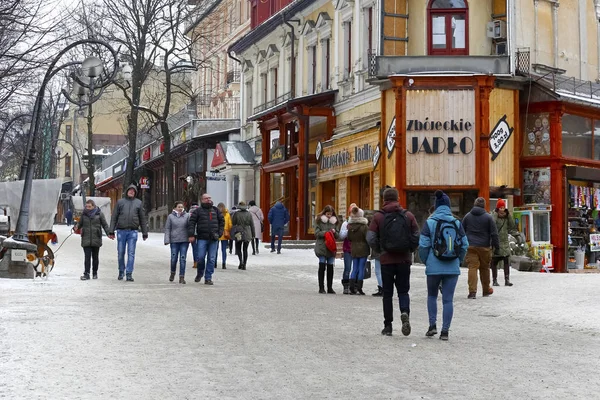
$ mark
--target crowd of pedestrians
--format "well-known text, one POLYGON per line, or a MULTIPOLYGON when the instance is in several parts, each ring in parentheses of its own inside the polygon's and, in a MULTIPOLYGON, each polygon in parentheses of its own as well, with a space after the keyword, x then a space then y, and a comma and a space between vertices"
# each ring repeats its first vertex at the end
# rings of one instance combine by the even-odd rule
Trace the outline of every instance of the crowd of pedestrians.
MULTIPOLYGON (((440 339, 447 340, 452 319, 454 295, 462 263, 468 268, 468 299, 476 299, 479 274, 484 298, 494 293, 492 286, 499 286, 497 267, 501 261, 504 265, 505 286, 512 286, 509 277, 509 234, 518 234, 514 220, 510 215, 503 200, 499 200, 493 214, 487 213, 485 198, 476 199, 473 207, 461 221, 452 214, 449 196, 439 190, 435 193, 435 204, 421 229, 414 215, 400 205, 398 190, 388 187, 383 192, 383 207, 369 219, 357 204, 351 203, 346 217, 342 222, 331 205, 326 205, 316 217, 314 224, 315 243, 314 252, 318 260, 318 277, 319 293, 336 294, 333 288, 335 259, 338 251, 337 241, 341 239, 344 268, 341 281, 344 295, 364 295, 363 284, 368 263, 374 263, 378 291, 372 295, 382 297, 384 321, 382 335, 392 335, 394 286, 398 294, 401 331, 407 337, 411 332, 410 274, 415 250, 425 265, 429 322, 426 336, 437 335, 437 307, 439 292, 442 298, 442 323, 440 339)), ((212 285, 219 251, 222 258, 222 268, 226 269, 227 253, 232 254, 233 242, 239 262, 238 270, 246 270, 250 245, 254 256, 259 254, 259 238, 264 229, 264 215, 254 201, 240 203, 230 212, 223 203, 214 206, 210 194, 202 194, 200 204, 192 203, 187 213, 183 202, 177 200, 165 223, 164 244, 170 246, 171 256, 169 281, 174 282, 179 267, 179 284, 185 284, 186 258, 191 245, 196 276, 194 281, 212 285)), ((75 229, 81 236, 81 245, 84 251, 84 272, 80 280, 98 279, 99 250, 102 245, 102 229, 112 241, 117 233, 118 279, 133 282, 136 243, 141 229, 143 241, 148 238, 146 215, 134 184, 127 188, 125 197, 117 202, 109 227, 104 215, 92 200, 88 200, 75 229)), ((271 253, 281 253, 283 231, 290 218, 289 212, 281 202, 276 202, 267 215, 271 230, 271 253)))

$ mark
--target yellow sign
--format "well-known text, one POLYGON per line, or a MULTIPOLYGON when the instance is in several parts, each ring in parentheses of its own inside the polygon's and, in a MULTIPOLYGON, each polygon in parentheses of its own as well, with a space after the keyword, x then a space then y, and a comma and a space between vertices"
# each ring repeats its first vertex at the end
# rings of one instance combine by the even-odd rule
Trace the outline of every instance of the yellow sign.
POLYGON ((370 130, 370 131, 358 133, 344 138, 324 143, 318 163, 319 167, 319 180, 334 179, 340 176, 344 176, 350 173, 363 170, 370 171, 374 169, 374 160, 379 158, 377 147, 379 143, 379 130, 370 130))

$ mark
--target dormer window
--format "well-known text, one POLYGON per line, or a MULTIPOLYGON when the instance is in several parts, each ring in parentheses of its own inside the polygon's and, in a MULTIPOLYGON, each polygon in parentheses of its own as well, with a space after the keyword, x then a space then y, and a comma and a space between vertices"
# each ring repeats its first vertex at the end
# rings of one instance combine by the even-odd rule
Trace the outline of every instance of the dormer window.
POLYGON ((468 5, 466 0, 431 0, 428 9, 428 46, 430 55, 468 55, 468 5))

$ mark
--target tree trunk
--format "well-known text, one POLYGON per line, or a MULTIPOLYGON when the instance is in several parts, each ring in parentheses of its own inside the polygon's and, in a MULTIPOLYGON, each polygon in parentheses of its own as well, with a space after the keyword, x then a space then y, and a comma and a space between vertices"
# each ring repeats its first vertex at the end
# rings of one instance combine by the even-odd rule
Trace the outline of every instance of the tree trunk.
POLYGON ((95 175, 94 177, 95 170, 93 150, 93 113, 92 104, 88 105, 87 128, 88 129, 87 136, 87 145, 88 158, 87 167, 89 195, 90 197, 95 196, 95 175))
POLYGON ((167 184, 167 207, 171 207, 174 203, 174 192, 175 192, 173 164, 171 158, 171 138, 170 131, 168 125, 165 120, 160 123, 164 146, 165 172, 167 184))

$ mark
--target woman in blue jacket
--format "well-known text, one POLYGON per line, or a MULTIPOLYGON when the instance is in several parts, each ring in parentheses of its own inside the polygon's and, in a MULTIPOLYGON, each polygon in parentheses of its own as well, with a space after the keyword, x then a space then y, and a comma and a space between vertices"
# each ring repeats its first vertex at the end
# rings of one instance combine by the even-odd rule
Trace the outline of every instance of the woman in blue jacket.
POLYGON ((448 334, 453 314, 453 297, 460 273, 460 266, 464 259, 468 248, 468 241, 460 221, 451 214, 450 201, 448 196, 439 189, 435 194, 435 211, 427 220, 422 229, 419 244, 419 256, 426 266, 428 296, 427 303, 429 318, 429 328, 425 335, 429 337, 437 334, 436 322, 437 318, 437 305, 438 291, 441 285, 443 309, 443 316, 442 329, 440 335, 440 340, 448 340, 448 334))

